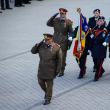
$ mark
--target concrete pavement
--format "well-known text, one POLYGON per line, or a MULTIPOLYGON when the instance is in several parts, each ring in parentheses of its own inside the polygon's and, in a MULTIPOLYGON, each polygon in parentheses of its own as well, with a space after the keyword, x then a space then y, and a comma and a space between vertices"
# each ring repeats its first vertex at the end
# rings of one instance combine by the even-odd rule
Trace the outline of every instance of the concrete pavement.
POLYGON ((70 0, 55 0, 45 0, 41 2, 36 1, 32 1, 32 4, 21 8, 14 8, 12 11, 8 10, 4 11, 4 13, 0 14, 0 110, 109 110, 110 96, 110 70, 109 65, 110 59, 108 58, 105 60, 104 67, 106 71, 103 77, 97 82, 93 82, 94 73, 92 71, 93 65, 92 61, 91 56, 88 57, 87 64, 87 73, 85 78, 80 80, 77 79, 78 74, 79 70, 78 66, 72 54, 72 48, 68 52, 66 72, 65 70, 65 76, 60 78, 56 78, 54 82, 54 90, 52 102, 49 106, 43 106, 42 103, 44 95, 38 84, 37 79, 38 60, 39 61, 38 55, 32 55, 30 52, 31 47, 37 42, 39 42, 42 38, 42 33, 47 32, 53 33, 53 29, 46 26, 46 22, 50 16, 57 12, 59 7, 67 7, 70 11, 68 15, 74 22, 74 27, 77 23, 77 15, 75 11, 77 7, 81 7, 83 11, 87 17, 92 16, 92 10, 98 6, 102 11, 102 12, 108 21, 109 17, 108 13, 110 0, 107 0, 99 2, 99 0, 94 0, 92 3, 90 0, 86 0, 82 2, 81 0, 74 0, 76 1, 70 0), (86 8, 85 6, 86 3, 86 8))

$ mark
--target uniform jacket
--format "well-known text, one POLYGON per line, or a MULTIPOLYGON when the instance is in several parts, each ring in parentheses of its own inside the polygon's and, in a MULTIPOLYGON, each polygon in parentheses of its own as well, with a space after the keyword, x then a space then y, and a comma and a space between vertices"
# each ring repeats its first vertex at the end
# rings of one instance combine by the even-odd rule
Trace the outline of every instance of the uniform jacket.
POLYGON ((90 18, 89 19, 88 25, 90 29, 91 27, 92 29, 96 26, 96 22, 95 17, 92 17, 90 18))
POLYGON ((92 42, 91 47, 92 57, 94 58, 101 59, 106 58, 106 55, 107 47, 106 47, 102 45, 106 38, 106 36, 107 36, 105 31, 98 29, 93 33, 94 37, 92 37, 92 42), (100 31, 100 32, 99 33, 99 31, 100 31))
POLYGON ((62 57, 61 59, 62 54, 61 56, 62 53, 59 45, 55 43, 53 43, 50 45, 48 45, 43 42, 42 43, 41 42, 39 47, 39 44, 37 44, 31 49, 31 52, 34 54, 38 53, 40 58, 39 66, 38 71, 38 78, 45 79, 51 79, 55 78, 55 76, 60 72, 62 57))
POLYGON ((70 32, 71 34, 73 30, 72 27, 72 21, 68 19, 64 20, 66 21, 60 19, 60 17, 55 18, 55 17, 56 16, 52 17, 48 20, 47 25, 53 27, 54 29, 54 42, 58 43, 60 45, 62 50, 67 50, 68 48, 68 36, 70 32))

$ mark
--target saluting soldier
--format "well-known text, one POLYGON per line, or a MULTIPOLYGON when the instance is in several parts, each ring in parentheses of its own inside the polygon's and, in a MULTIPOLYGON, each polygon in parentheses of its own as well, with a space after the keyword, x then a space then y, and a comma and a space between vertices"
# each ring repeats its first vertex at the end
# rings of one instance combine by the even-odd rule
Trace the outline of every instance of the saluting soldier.
POLYGON ((53 81, 56 76, 59 72, 61 67, 62 57, 61 59, 62 53, 62 52, 59 45, 56 43, 54 43, 53 39, 53 35, 49 34, 44 34, 44 38, 45 37, 43 41, 42 41, 38 44, 35 45, 31 50, 32 53, 34 54, 38 53, 40 58, 38 73, 38 82, 40 86, 45 93, 45 97, 44 98, 45 100, 44 105, 46 105, 50 103, 52 96, 53 81))
POLYGON ((68 20, 66 16, 68 11, 68 10, 64 8, 60 8, 59 11, 59 13, 58 13, 57 13, 50 18, 47 23, 47 25, 54 28, 54 38, 53 36, 54 42, 58 43, 61 47, 62 51, 62 65, 61 70, 58 76, 59 76, 59 77, 64 75, 64 72, 66 64, 66 59, 68 47, 69 46, 68 43, 69 43, 68 40, 68 35, 73 31, 72 26, 72 22, 69 18, 68 20), (60 17, 55 17, 59 14, 60 14, 60 17))
POLYGON ((105 24, 105 18, 102 16, 101 15, 98 19, 97 24, 97 26, 94 31, 91 35, 92 41, 92 45, 91 50, 93 59, 95 59, 96 70, 94 78, 94 81, 98 81, 101 76, 102 78, 102 76, 105 71, 102 65, 103 65, 104 60, 106 57, 107 47, 105 46, 103 46, 103 42, 105 41, 107 35, 107 31, 104 29, 105 27, 106 22, 105 24))

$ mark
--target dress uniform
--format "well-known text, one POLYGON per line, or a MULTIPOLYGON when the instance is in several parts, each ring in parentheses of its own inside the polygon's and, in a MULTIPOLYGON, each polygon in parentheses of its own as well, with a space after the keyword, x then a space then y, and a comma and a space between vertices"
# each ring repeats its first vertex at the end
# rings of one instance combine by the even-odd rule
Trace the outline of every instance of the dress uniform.
MULTIPOLYGON (((94 16, 90 18, 89 17, 88 25, 90 29, 90 30, 94 30, 95 26, 96 28, 96 23, 98 19, 100 16, 100 9, 95 9, 93 12, 94 16)), ((93 60, 94 64, 93 71, 94 73, 96 71, 95 60, 94 58, 93 60)))
POLYGON ((32 53, 34 54, 38 53, 40 58, 39 66, 38 71, 38 82, 40 86, 45 93, 45 97, 44 98, 45 100, 44 105, 49 104, 51 100, 52 96, 53 81, 56 76, 59 72, 61 67, 62 58, 61 55, 62 57, 62 52, 59 45, 53 42, 53 36, 50 34, 44 34, 45 38, 43 41, 38 44, 35 45, 31 50, 32 53))
POLYGON ((108 33, 107 38, 106 38, 104 43, 102 44, 105 46, 107 46, 108 44, 109 48, 109 58, 110 56, 110 20, 107 26, 107 31, 108 33))
POLYGON ((57 13, 48 20, 47 25, 54 28, 54 38, 53 36, 54 42, 58 43, 61 47, 62 51, 62 65, 61 70, 59 74, 59 77, 64 75, 64 72, 66 64, 66 58, 68 47, 68 37, 69 33, 71 33, 73 31, 72 26, 72 21, 66 18, 67 9, 61 8, 59 9, 59 13, 57 13), (60 12, 60 17, 55 17, 59 14, 60 12))
POLYGON ((100 16, 100 10, 99 9, 95 9, 93 12, 94 16, 90 18, 89 19, 88 24, 89 28, 93 29, 96 25, 96 22, 100 16))
POLYGON ((91 53, 92 51, 92 56, 95 60, 96 70, 94 78, 94 81, 98 81, 101 76, 102 78, 102 76, 105 71, 103 68, 103 65, 102 67, 105 57, 106 59, 106 55, 107 47, 105 46, 103 46, 103 42, 105 41, 107 32, 106 31, 105 29, 104 31, 105 25, 105 20, 104 22, 105 18, 102 16, 101 16, 98 18, 97 27, 93 33, 91 34, 92 42, 91 53))

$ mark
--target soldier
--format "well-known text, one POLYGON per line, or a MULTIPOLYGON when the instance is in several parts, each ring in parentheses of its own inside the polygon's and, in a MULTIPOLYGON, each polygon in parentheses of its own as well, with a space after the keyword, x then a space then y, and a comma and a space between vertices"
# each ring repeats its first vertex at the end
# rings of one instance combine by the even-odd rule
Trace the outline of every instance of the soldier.
POLYGON ((96 25, 96 23, 98 19, 100 16, 100 9, 95 9, 93 12, 94 16, 90 18, 89 17, 89 21, 88 24, 89 28, 93 29, 96 25))
POLYGON ((110 20, 107 26, 107 29, 108 33, 107 38, 106 38, 104 43, 102 44, 105 46, 109 45, 109 59, 110 57, 110 20))
MULTIPOLYGON (((96 23, 98 19, 100 16, 100 9, 95 9, 93 12, 94 16, 90 18, 89 19, 88 25, 90 29, 91 30, 92 30, 96 27, 96 23)), ((97 60, 93 59, 94 64, 93 71, 94 73, 96 70, 95 61, 97 60)))
POLYGON ((9 0, 1 0, 1 10, 5 10, 5 8, 8 9, 13 9, 9 7, 11 6, 10 5, 9 0))
POLYGON ((105 18, 102 16, 101 15, 98 19, 97 24, 96 22, 97 26, 98 27, 96 27, 94 32, 91 34, 92 44, 91 50, 93 59, 95 59, 96 70, 94 78, 94 81, 98 81, 101 76, 102 78, 102 76, 105 71, 103 68, 103 65, 102 67, 105 57, 106 59, 106 55, 107 47, 106 47, 102 45, 106 38, 106 34, 107 34, 105 29, 104 31, 105 25, 105 18))
MULTIPOLYGON (((78 61, 78 59, 75 60, 79 63, 78 64, 80 69, 80 73, 79 74, 78 79, 80 79, 84 77, 86 73, 86 65, 87 55, 89 55, 88 49, 89 51, 90 49, 90 37, 88 33, 89 31, 88 30, 88 26, 87 21, 85 16, 83 16, 82 12, 81 14, 81 9, 79 8, 77 8, 77 12, 78 12, 80 16, 80 21, 82 18, 82 24, 81 23, 80 26, 82 25, 82 26, 83 33, 84 31, 86 36, 85 37, 85 49, 84 47, 82 54, 81 52, 81 56, 78 61)), ((76 33, 78 30, 78 26, 76 29, 76 33)), ((75 30, 74 33, 75 35, 75 30)))
POLYGON ((68 11, 66 10, 68 9, 60 8, 59 11, 59 13, 57 13, 50 18, 47 23, 47 25, 54 28, 54 38, 53 36, 54 42, 58 43, 61 47, 62 51, 62 65, 61 70, 58 76, 59 76, 59 77, 64 75, 64 72, 66 64, 66 58, 68 47, 68 35, 73 31, 72 26, 72 21, 68 19, 67 19, 66 15, 68 11), (59 14, 60 12, 60 17, 55 17, 59 14))
POLYGON ((38 82, 40 86, 45 93, 45 97, 44 98, 45 100, 44 105, 46 105, 50 103, 52 96, 53 80, 59 72, 61 67, 61 63, 62 57, 61 59, 62 53, 62 52, 59 45, 58 44, 53 42, 53 36, 50 34, 44 34, 45 39, 38 44, 35 45, 31 50, 32 53, 34 54, 39 53, 40 60, 38 72, 38 82))
POLYGON ((81 56, 79 60, 80 73, 79 74, 78 79, 80 79, 84 77, 86 73, 86 65, 87 55, 89 55, 88 49, 89 51, 91 47, 91 42, 90 33, 88 33, 88 34, 85 39, 86 39, 85 42, 85 47, 81 56))

